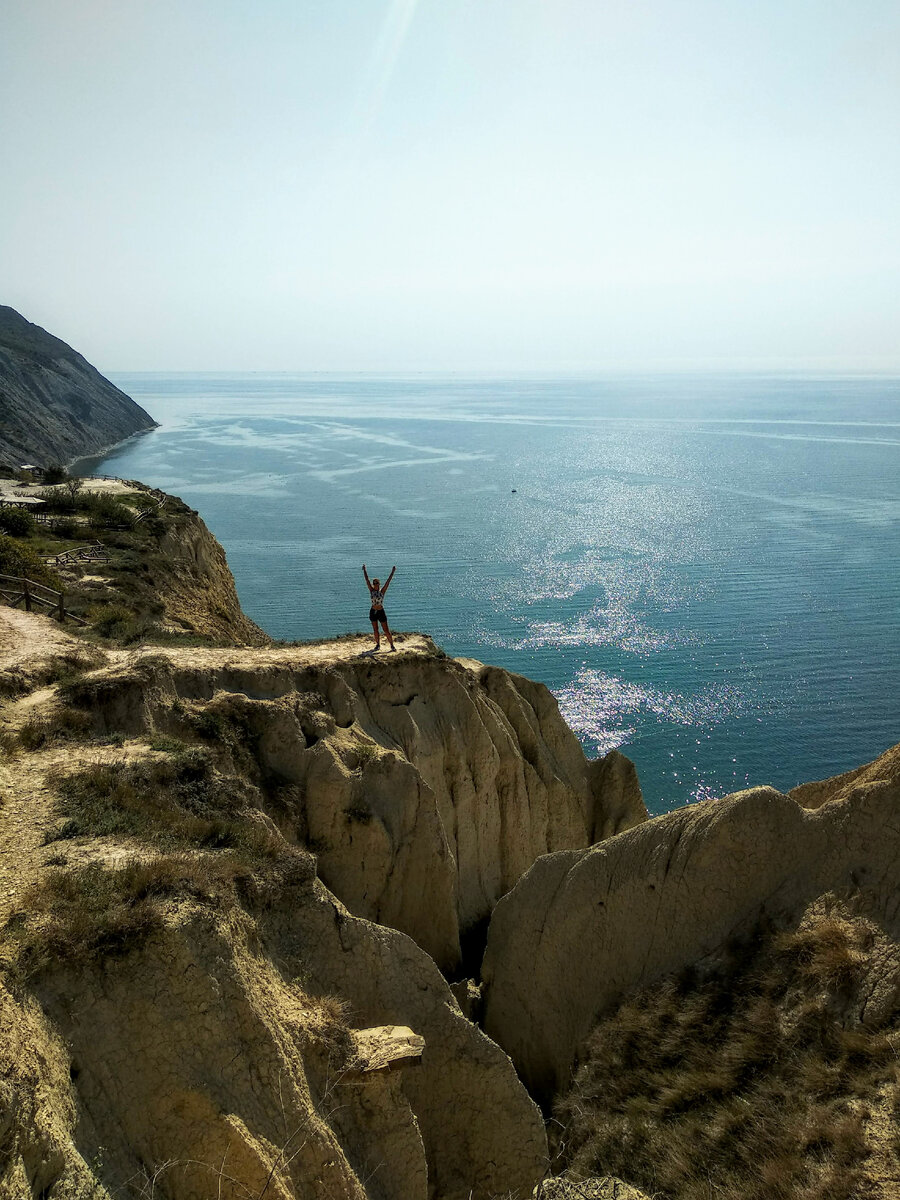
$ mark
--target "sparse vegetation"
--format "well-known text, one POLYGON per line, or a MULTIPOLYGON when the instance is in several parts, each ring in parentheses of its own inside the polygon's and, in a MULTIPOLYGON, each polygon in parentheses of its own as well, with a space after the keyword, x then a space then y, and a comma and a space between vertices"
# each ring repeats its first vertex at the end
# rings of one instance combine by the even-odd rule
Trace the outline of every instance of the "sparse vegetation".
POLYGON ((144 686, 160 676, 164 676, 172 669, 167 657, 160 655, 145 655, 125 674, 116 676, 96 675, 83 675, 64 680, 59 687, 59 697, 67 703, 80 708, 97 709, 129 685, 144 686))
POLYGON ((191 845, 198 846, 233 847, 246 840, 246 823, 235 820, 246 802, 246 791, 237 781, 224 779, 214 774, 208 757, 202 750, 186 748, 174 754, 138 760, 98 761, 74 771, 59 771, 50 778, 60 796, 60 812, 68 819, 55 837, 127 835, 149 839, 161 846, 191 845))
POLYGON ((243 897, 258 904, 276 897, 281 888, 310 880, 315 872, 315 862, 310 854, 291 846, 259 819, 251 789, 237 778, 221 776, 213 769, 208 752, 201 749, 183 746, 169 754, 132 761, 96 762, 76 771, 60 771, 49 778, 60 797, 59 806, 64 822, 46 840, 57 841, 80 837, 132 837, 163 850, 230 851, 245 870, 243 897))
POLYGON ((61 590, 62 584, 57 575, 45 565, 37 552, 28 545, 9 534, 0 533, 0 574, 16 577, 26 577, 35 582, 56 590, 61 590))
POLYGON ((857 1200, 862 1164, 868 1152, 865 1133, 868 1105, 881 1087, 892 1087, 898 1097, 898 1028, 874 1030, 857 1026, 851 1015, 873 935, 867 923, 831 915, 783 935, 760 932, 751 943, 734 947, 728 961, 707 977, 673 979, 628 1000, 599 1023, 591 1038, 569 1094, 557 1105, 556 1168, 570 1167, 589 1175, 618 1175, 664 1200, 857 1200))
POLYGON ((0 730, 0 753, 6 757, 14 757, 22 747, 17 732, 5 727, 0 730))
POLYGON ((87 737, 93 729, 93 722, 89 714, 74 708, 61 707, 26 722, 20 728, 18 738, 20 746, 27 750, 36 750, 51 742, 66 740, 78 740, 87 737))
POLYGON ((109 870, 95 864, 80 869, 54 870, 23 897, 28 917, 7 927, 16 946, 18 975, 26 979, 65 964, 86 965, 93 959, 126 955, 162 925, 163 917, 159 901, 184 893, 212 901, 229 890, 246 869, 234 856, 197 856, 174 854, 109 870))
MULTIPOLYGON (((80 837, 134 837, 142 842, 142 853, 154 855, 113 871, 96 864, 77 869, 53 870, 23 898, 23 912, 8 925, 20 978, 28 978, 58 965, 127 954, 164 923, 163 901, 186 895, 221 907, 240 902, 255 909, 275 903, 288 887, 308 885, 315 873, 315 860, 306 852, 289 845, 252 810, 248 785, 215 773, 208 752, 167 738, 164 752, 158 750, 142 760, 97 761, 74 771, 57 771, 48 780, 58 793, 62 824, 45 839, 48 844, 80 837)), ((46 863, 65 865, 66 855, 53 853, 46 863)))
POLYGON ((24 694, 39 687, 54 683, 67 683, 73 681, 90 667, 96 665, 95 652, 80 649, 73 652, 19 664, 0 672, 0 696, 15 696, 24 694))
POLYGON ((374 742, 358 742, 354 748, 356 756, 356 770, 361 770, 379 757, 378 748, 374 742))
POLYGON ((345 816, 349 822, 354 822, 360 824, 367 824, 371 822, 373 815, 369 807, 363 801, 356 799, 344 809, 345 816))

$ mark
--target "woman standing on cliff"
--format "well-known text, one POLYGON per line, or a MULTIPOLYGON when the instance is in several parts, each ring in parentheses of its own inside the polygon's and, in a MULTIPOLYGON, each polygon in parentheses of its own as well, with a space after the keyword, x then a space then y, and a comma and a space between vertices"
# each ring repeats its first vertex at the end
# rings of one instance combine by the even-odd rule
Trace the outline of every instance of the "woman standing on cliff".
POLYGON ((379 578, 369 581, 365 563, 362 568, 367 586, 369 590, 371 606, 369 616, 372 626, 375 639, 375 650, 379 650, 380 644, 379 622, 383 628, 389 642, 391 651, 395 650, 394 644, 384 608, 383 599, 394 575, 397 567, 393 567, 382 589, 379 578))

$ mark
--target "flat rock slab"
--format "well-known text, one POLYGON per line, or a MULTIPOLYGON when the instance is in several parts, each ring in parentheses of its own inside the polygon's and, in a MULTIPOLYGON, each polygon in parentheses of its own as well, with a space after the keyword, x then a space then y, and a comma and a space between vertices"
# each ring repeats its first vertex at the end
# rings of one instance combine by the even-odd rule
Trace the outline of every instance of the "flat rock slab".
POLYGON ((359 1063, 357 1070, 363 1074, 393 1069, 419 1062, 425 1047, 425 1039, 406 1026, 388 1025, 354 1031, 353 1036, 356 1045, 359 1063))

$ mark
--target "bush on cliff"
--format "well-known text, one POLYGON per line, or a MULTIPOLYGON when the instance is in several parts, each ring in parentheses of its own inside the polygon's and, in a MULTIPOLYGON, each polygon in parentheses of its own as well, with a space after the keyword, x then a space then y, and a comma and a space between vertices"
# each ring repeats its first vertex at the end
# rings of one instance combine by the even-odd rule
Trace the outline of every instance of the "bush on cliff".
POLYGON ((62 585, 57 575, 47 567, 37 553, 27 546, 7 534, 0 533, 0 574, 19 578, 24 577, 55 590, 62 590, 62 585))

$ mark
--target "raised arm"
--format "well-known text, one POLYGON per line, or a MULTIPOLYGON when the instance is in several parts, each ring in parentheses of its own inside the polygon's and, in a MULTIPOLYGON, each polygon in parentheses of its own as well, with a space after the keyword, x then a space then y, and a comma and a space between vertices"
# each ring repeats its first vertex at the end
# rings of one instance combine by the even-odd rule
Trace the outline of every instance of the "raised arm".
POLYGON ((372 586, 366 568, 366 564, 363 564, 362 568, 366 584, 371 592, 372 586))
POLYGON ((396 569, 396 565, 394 565, 382 589, 382 593, 386 592, 395 573, 396 569))

